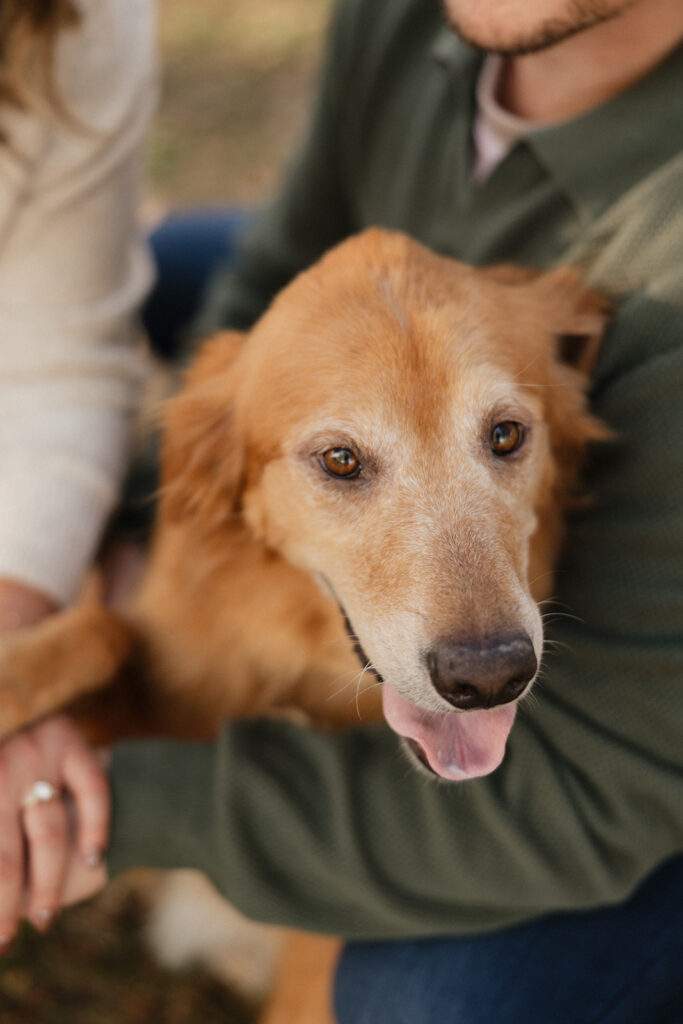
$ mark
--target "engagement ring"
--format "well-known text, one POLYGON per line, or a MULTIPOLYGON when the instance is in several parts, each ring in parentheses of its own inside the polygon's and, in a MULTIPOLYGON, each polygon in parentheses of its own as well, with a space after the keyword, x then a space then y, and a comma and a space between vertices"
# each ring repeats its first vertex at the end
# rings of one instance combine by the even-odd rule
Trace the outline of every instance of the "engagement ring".
POLYGON ((53 786, 49 781, 39 780, 34 782, 23 801, 22 806, 28 808, 36 806, 40 804, 48 803, 59 798, 60 794, 58 789, 53 786))

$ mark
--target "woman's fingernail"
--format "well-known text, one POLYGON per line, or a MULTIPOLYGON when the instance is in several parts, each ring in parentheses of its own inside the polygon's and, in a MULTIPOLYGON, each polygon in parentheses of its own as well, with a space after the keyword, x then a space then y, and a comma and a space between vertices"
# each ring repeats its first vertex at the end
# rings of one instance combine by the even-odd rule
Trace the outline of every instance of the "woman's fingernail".
POLYGON ((99 867, 102 862, 103 856, 102 851, 96 847, 87 852, 84 858, 84 862, 87 867, 93 869, 99 867))
POLYGON ((49 927, 54 917, 54 910, 47 908, 42 908, 37 911, 33 917, 34 926, 41 931, 46 931, 49 927))
POLYGON ((13 941, 13 936, 0 936, 0 956, 2 956, 9 952, 13 941))

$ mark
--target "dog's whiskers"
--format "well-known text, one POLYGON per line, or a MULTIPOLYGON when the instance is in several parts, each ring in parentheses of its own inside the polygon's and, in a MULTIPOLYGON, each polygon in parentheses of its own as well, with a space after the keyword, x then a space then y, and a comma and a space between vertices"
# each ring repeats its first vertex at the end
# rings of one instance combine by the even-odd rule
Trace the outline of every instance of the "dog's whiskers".
MULTIPOLYGON (((356 687, 355 701, 357 716, 362 722, 362 716, 359 704, 360 688, 363 676, 368 668, 373 668, 369 662, 359 676, 356 687)), ((366 693, 375 688, 383 686, 381 682, 377 681, 364 688, 363 692, 366 693)))
POLYGON ((544 648, 543 653, 554 653, 558 650, 566 650, 568 651, 572 649, 571 645, 563 641, 556 640, 551 638, 546 638, 544 641, 544 648))
POLYGON ((548 383, 540 382, 531 383, 521 381, 523 382, 519 382, 522 387, 529 388, 543 388, 554 389, 573 386, 567 382, 548 383))
MULTIPOLYGON (((341 695, 344 691, 353 686, 354 686, 358 677, 358 673, 351 678, 352 679, 346 681, 342 686, 328 694, 325 699, 326 703, 341 695)), ((337 676, 331 685, 334 686, 341 676, 337 676)))
POLYGON ((542 613, 542 620, 544 624, 552 622, 561 619, 566 619, 584 624, 585 620, 581 617, 571 613, 559 611, 551 611, 542 613))
POLYGON ((571 606, 566 602, 562 601, 555 596, 551 596, 539 602, 539 606, 544 605, 551 605, 563 609, 567 610, 567 609, 571 610, 571 606))
POLYGON ((525 373, 530 367, 532 367, 537 360, 538 357, 534 356, 517 374, 515 374, 513 379, 518 380, 521 375, 525 373))
POLYGON ((359 675, 357 680, 355 694, 355 702, 356 712, 359 720, 362 720, 362 715, 360 709, 359 703, 360 689, 363 677, 368 670, 372 668, 371 662, 368 661, 359 675))
POLYGON ((538 696, 536 692, 536 688, 539 682, 540 676, 540 671, 533 688, 518 702, 518 712, 522 714, 527 710, 538 703, 538 696))
MULTIPOLYGON (((528 586, 531 587, 540 580, 541 580, 554 575, 554 570, 551 569, 539 574, 532 580, 530 580, 528 586)), ((547 598, 537 603, 540 606, 552 600, 551 598, 547 598)))
MULTIPOLYGON (((343 692, 351 687, 355 687, 355 695, 356 705, 358 709, 358 700, 360 693, 360 688, 363 677, 368 670, 372 670, 372 663, 368 661, 358 673, 344 683, 341 687, 327 695, 325 699, 327 702, 340 696, 343 692)), ((365 688, 367 692, 372 688, 383 685, 378 681, 365 688)), ((340 677, 337 677, 332 684, 333 685, 340 677)))
POLYGON ((345 643, 348 641, 361 643, 360 637, 355 634, 345 633, 342 635, 337 637, 323 642, 320 646, 328 647, 345 643))

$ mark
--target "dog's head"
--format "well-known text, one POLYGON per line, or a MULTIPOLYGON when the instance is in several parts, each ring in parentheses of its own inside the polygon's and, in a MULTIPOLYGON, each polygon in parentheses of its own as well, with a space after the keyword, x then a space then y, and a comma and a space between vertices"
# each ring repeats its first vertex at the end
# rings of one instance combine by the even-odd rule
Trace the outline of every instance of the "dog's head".
POLYGON ((563 270, 540 275, 505 267, 483 272, 435 255, 401 235, 373 229, 342 244, 287 286, 247 337, 226 334, 208 343, 191 374, 186 391, 171 404, 164 457, 165 485, 161 515, 192 518, 198 529, 217 531, 238 509, 256 536, 299 567, 313 574, 341 605, 361 652, 384 682, 384 716, 437 775, 454 779, 486 774, 501 761, 517 703, 536 677, 543 642, 538 600, 548 592, 565 507, 574 489, 585 442, 605 434, 586 409, 586 382, 609 311, 606 302, 579 286, 575 272, 563 270))

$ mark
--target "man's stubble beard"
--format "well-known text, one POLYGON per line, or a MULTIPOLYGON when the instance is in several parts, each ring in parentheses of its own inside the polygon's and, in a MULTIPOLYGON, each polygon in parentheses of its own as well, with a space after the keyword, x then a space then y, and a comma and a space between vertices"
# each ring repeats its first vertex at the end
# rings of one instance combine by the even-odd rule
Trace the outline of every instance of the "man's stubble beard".
POLYGON ((522 56, 548 49, 579 33, 617 17, 628 7, 639 0, 627 0, 616 8, 609 0, 570 0, 566 16, 553 18, 540 24, 525 36, 514 41, 494 40, 487 42, 470 33, 465 22, 448 9, 448 0, 441 0, 446 20, 450 27, 467 43, 479 49, 511 57, 522 56))

